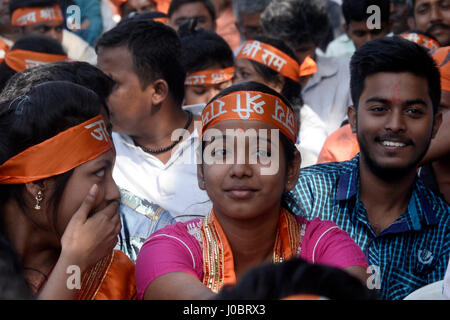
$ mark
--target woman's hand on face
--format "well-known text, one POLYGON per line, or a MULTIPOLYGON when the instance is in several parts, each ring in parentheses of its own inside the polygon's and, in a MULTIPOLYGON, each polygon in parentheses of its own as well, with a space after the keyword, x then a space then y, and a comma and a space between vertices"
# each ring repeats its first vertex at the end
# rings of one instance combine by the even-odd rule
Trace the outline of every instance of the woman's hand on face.
POLYGON ((76 260, 78 265, 83 271, 111 252, 117 243, 117 236, 121 229, 120 215, 118 209, 119 203, 116 201, 111 202, 104 208, 96 212, 92 216, 88 216, 94 208, 96 199, 98 192, 98 186, 94 184, 85 198, 80 207, 75 213, 68 224, 61 239, 61 245, 62 247, 61 256, 70 257, 71 262, 76 260))

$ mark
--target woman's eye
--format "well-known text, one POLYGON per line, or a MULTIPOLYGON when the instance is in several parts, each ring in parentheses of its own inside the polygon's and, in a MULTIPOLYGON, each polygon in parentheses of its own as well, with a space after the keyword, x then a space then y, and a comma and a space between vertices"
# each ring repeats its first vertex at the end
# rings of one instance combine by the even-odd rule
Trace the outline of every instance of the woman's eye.
POLYGON ((104 177, 105 173, 105 169, 102 169, 95 172, 95 174, 96 176, 100 177, 104 177))

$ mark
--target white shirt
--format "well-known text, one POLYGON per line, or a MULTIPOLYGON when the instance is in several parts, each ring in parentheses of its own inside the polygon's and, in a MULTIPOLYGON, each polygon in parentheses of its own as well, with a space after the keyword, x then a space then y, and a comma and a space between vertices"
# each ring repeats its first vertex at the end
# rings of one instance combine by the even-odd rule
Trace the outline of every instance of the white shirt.
POLYGON ((84 40, 76 34, 65 29, 63 29, 63 36, 62 45, 67 54, 68 58, 74 60, 87 62, 93 65, 97 65, 97 56, 94 49, 84 40))
POLYGON ((113 132, 112 134, 117 156, 113 173, 113 178, 118 186, 125 189, 138 196, 156 204, 168 211, 178 221, 187 221, 207 214, 212 206, 207 193, 198 187, 197 175, 196 152, 199 140, 197 129, 190 136, 174 148, 170 160, 165 164, 154 156, 143 151, 140 147, 136 146, 129 136, 113 132))
POLYGON ((328 135, 338 129, 345 118, 347 114, 347 110, 348 106, 352 105, 350 93, 350 80, 349 59, 333 57, 327 57, 316 55, 317 71, 308 81, 302 91, 304 103, 310 106, 317 114, 324 123, 328 135))
POLYGON ((450 300, 450 259, 448 265, 446 272, 443 282, 443 298, 447 300, 450 300))
POLYGON ((300 126, 299 139, 300 141, 299 146, 303 149, 309 151, 315 158, 317 161, 318 156, 327 137, 327 131, 324 122, 320 118, 315 111, 311 109, 308 105, 304 104, 300 110, 300 126))
POLYGON ((356 49, 352 40, 345 33, 338 37, 328 44, 325 55, 328 57, 342 57, 351 58, 354 53, 356 49))

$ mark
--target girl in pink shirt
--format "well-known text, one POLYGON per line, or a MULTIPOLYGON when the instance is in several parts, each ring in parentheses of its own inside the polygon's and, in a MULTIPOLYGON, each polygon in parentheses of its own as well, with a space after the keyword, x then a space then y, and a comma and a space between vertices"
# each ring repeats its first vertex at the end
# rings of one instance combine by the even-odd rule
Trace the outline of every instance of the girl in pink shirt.
POLYGON ((291 214, 284 205, 288 192, 296 185, 301 159, 295 145, 297 139, 298 125, 292 108, 282 96, 264 85, 252 82, 235 85, 224 90, 205 107, 202 114, 202 164, 198 165, 199 188, 206 190, 213 204, 213 210, 204 218, 169 226, 151 235, 141 249, 136 265, 138 299, 209 299, 226 284, 234 284, 250 269, 268 261, 276 263, 298 256, 312 263, 328 265, 344 269, 363 280, 367 279, 367 263, 363 252, 349 236, 332 222, 316 219, 309 221, 291 214))

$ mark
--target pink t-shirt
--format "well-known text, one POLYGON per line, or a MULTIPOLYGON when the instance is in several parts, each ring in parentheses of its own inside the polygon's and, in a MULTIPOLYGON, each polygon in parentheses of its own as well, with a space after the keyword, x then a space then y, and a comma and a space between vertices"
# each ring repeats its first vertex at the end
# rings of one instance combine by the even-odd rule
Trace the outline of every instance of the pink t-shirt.
MULTIPOLYGON (((193 275, 202 281, 203 277, 203 264, 202 249, 198 239, 200 235, 197 231, 201 220, 197 219, 184 223, 179 222, 166 227, 151 235, 141 248, 136 263, 136 282, 138 299, 142 299, 146 289, 153 280, 162 275, 174 272, 185 272, 193 275)), ((348 234, 331 221, 323 221, 317 218, 309 221, 297 216, 298 223, 306 223, 305 234, 302 241, 300 257, 311 263, 326 265, 339 268, 354 266, 368 267, 367 261, 360 247, 352 240, 348 234)))

